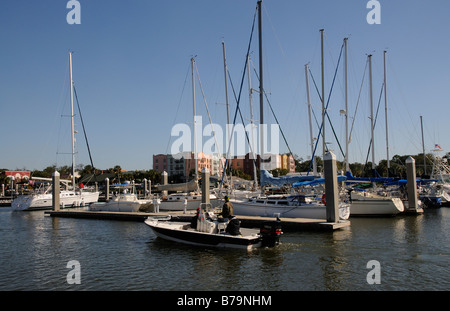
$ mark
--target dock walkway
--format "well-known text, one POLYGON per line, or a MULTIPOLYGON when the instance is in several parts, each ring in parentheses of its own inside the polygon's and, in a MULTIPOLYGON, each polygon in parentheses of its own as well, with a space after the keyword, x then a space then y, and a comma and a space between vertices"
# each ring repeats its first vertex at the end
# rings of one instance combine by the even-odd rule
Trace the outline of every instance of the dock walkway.
MULTIPOLYGON (((153 213, 135 212, 115 212, 97 211, 75 210, 64 210, 62 211, 46 211, 45 214, 54 217, 78 218, 91 219, 117 220, 126 221, 132 221, 143 222, 149 217, 155 217, 172 216, 171 221, 184 221, 189 222, 195 214, 191 213, 185 213, 177 211, 153 213)), ((322 219, 290 218, 280 218, 284 232, 303 231, 332 231, 350 226, 350 221, 347 221, 335 223, 329 223, 322 219)), ((259 227, 263 221, 274 220, 274 217, 246 216, 241 216, 237 215, 237 217, 241 222, 241 226, 249 228, 259 227)))

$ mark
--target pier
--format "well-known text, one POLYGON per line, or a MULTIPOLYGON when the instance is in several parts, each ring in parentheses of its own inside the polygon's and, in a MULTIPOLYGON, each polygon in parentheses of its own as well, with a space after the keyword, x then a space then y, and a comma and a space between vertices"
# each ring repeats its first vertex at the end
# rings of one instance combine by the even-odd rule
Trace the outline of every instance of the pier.
MULTIPOLYGON (((280 217, 283 232, 294 231, 312 231, 310 230, 332 231, 350 226, 350 221, 339 221, 337 209, 338 200, 337 197, 337 180, 335 170, 335 156, 330 154, 330 158, 325 161, 325 167, 330 170, 327 186, 329 198, 327 206, 327 219, 289 218, 280 217)), ((155 212, 151 213, 143 212, 118 212, 75 210, 69 210, 59 211, 59 202, 53 202, 55 210, 44 213, 53 217, 85 218, 94 219, 137 221, 143 222, 150 217, 164 217, 171 216, 171 221, 190 222, 195 215, 195 211, 190 212, 180 211, 155 212)), ((242 227, 251 228, 259 228, 264 221, 275 220, 275 217, 249 216, 235 215, 240 221, 242 227)), ((202 190, 202 204, 209 204, 209 197, 207 195, 209 187, 209 171, 203 168, 202 173, 202 190)), ((53 183, 59 185, 59 174, 55 174, 53 183)))
MULTIPOLYGON (((75 218, 89 219, 106 220, 131 221, 141 222, 145 221, 148 217, 162 217, 171 216, 171 221, 190 222, 194 215, 194 213, 184 213, 180 211, 152 213, 134 212, 113 212, 97 211, 75 210, 63 210, 59 211, 46 211, 45 214, 52 217, 75 218)), ((332 223, 328 222, 324 219, 289 218, 288 218, 279 218, 282 222, 282 228, 284 232, 307 231, 331 231, 344 228, 350 226, 350 221, 332 223)), ((274 220, 274 217, 246 216, 241 216, 237 215, 237 217, 241 222, 241 227, 253 228, 258 227, 265 221, 274 220)))

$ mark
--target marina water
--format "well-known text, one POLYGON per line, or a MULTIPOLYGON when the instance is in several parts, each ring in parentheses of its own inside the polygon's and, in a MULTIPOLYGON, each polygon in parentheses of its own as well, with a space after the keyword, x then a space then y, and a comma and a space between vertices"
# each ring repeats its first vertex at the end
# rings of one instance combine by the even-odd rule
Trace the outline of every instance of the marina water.
POLYGON ((257 249, 249 252, 240 250, 201 248, 180 244, 156 238, 148 226, 140 222, 116 221, 49 217, 42 212, 12 212, 10 207, 2 207, 0 211, 0 290, 89 290, 130 290, 189 291, 193 290, 244 291, 290 291, 397 290, 448 290, 450 286, 450 208, 427 210, 423 215, 401 216, 390 218, 351 218, 351 226, 334 232, 291 232, 283 234, 281 246, 270 249, 257 249), (368 279, 372 268, 367 263, 372 260, 379 262, 380 272, 380 284, 369 284, 368 279), (73 270, 66 265, 75 259, 79 264, 80 284, 69 284, 68 275, 73 270))

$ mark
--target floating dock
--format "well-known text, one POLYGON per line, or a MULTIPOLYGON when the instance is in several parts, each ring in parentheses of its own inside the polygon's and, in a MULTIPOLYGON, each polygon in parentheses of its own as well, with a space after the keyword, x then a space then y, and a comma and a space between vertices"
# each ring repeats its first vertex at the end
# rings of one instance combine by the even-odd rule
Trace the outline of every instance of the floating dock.
MULTIPOLYGON (((140 212, 115 212, 97 211, 75 210, 63 210, 61 211, 46 211, 45 214, 54 217, 79 218, 130 221, 143 222, 149 217, 160 217, 171 216, 171 221, 177 221, 190 222, 194 215, 193 213, 185 213, 177 211, 171 212, 148 213, 140 212)), ((289 218, 279 218, 282 222, 282 227, 284 232, 313 231, 332 231, 350 226, 350 221, 346 221, 334 223, 330 223, 323 219, 289 218)), ((240 216, 236 216, 241 222, 242 227, 252 228, 259 227, 262 222, 276 219, 273 217, 247 216, 240 216)))

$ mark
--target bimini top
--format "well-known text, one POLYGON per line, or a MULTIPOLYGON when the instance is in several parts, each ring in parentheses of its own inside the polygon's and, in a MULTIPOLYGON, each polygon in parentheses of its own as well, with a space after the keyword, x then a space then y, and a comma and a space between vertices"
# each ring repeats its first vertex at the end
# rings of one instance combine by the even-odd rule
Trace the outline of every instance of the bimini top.
POLYGON ((288 185, 286 184, 291 185, 297 182, 308 181, 312 181, 318 178, 314 176, 301 176, 297 175, 291 176, 286 176, 275 177, 266 170, 262 169, 260 175, 260 182, 261 186, 268 185, 275 185, 279 186, 288 185))
MULTIPOLYGON (((317 179, 310 181, 297 182, 292 185, 293 187, 310 186, 315 186, 321 184, 322 184, 325 182, 325 178, 317 178, 317 179)), ((342 175, 337 176, 337 182, 342 182, 347 180, 347 177, 342 175)))

